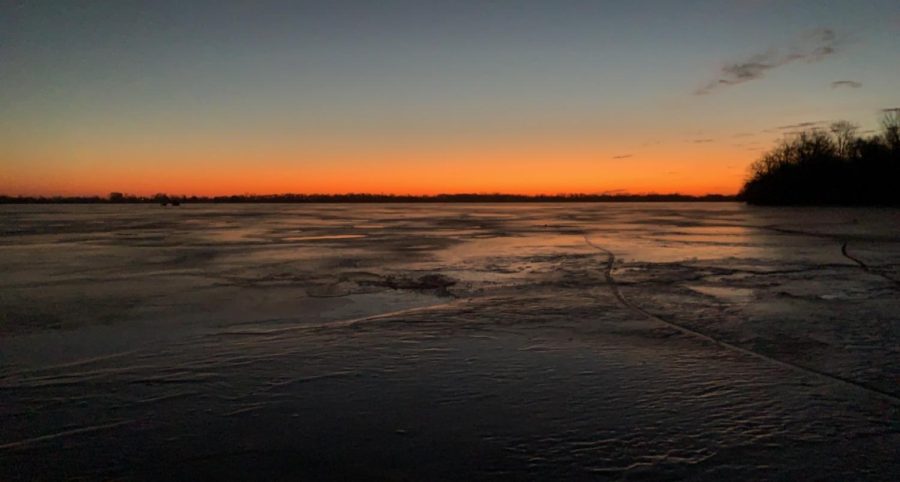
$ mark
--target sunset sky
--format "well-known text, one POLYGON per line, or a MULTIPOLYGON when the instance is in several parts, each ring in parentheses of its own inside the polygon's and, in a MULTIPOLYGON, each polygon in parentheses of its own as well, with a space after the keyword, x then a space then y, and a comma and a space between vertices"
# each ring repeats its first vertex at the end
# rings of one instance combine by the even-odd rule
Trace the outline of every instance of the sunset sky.
POLYGON ((156 0, 74 1, 2 0, 0 4, 0 195, 105 194, 109 192, 197 194, 312 192, 434 193, 441 192, 583 193, 630 192, 735 193, 750 163, 795 125, 845 119, 874 130, 881 109, 900 107, 900 0, 697 0, 641 0, 317 1, 156 0))

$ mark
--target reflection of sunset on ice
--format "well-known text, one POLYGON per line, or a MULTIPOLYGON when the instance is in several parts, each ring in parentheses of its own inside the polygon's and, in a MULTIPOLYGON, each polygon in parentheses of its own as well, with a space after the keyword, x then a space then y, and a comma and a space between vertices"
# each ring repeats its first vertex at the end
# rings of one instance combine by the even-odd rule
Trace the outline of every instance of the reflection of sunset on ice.
POLYGON ((897 470, 891 421, 897 418, 895 335, 899 251, 896 213, 872 210, 752 208, 734 204, 640 204, 274 205, 186 205, 176 210, 153 206, 27 206, 5 211, 7 237, 0 251, 4 316, 0 386, 7 398, 0 449, 7 461, 2 478, 36 475, 63 476, 62 468, 6 472, 50 453, 68 473, 145 478, 271 478, 289 474, 301 478, 442 478, 473 477, 580 478, 596 471, 614 477, 768 478, 800 473, 823 477, 849 476, 861 467, 897 470), (854 443, 823 444, 837 430, 854 443))

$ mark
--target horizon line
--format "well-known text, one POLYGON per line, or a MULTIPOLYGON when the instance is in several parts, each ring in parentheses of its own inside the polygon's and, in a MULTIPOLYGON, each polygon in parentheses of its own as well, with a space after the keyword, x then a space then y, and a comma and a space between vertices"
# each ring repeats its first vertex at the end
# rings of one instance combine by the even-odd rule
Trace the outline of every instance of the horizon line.
POLYGON ((157 193, 153 195, 136 195, 118 192, 112 192, 105 196, 97 195, 8 195, 0 194, 0 204, 52 203, 102 203, 117 204, 156 203, 169 204, 174 202, 199 203, 300 203, 329 202, 333 203, 388 202, 513 202, 546 201, 687 201, 701 200, 732 201, 738 199, 736 194, 707 193, 698 195, 675 193, 625 193, 615 192, 593 193, 520 194, 499 192, 487 193, 390 194, 378 193, 347 193, 333 194, 321 193, 237 194, 215 195, 194 195, 157 193))

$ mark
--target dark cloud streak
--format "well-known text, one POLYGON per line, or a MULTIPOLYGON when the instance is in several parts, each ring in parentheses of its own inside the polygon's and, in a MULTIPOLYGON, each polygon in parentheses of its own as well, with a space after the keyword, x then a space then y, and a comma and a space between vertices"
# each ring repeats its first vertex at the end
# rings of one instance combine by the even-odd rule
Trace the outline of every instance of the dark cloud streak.
POLYGON ((835 81, 831 83, 831 87, 834 88, 847 87, 855 89, 861 88, 863 84, 861 82, 849 80, 838 80, 840 81, 835 81))
POLYGON ((795 124, 780 126, 775 129, 782 131, 789 130, 798 130, 814 128, 827 124, 827 121, 811 121, 807 122, 803 122, 795 124))
POLYGON ((694 95, 706 95, 720 88, 735 85, 762 78, 770 70, 792 63, 800 61, 807 62, 818 62, 836 53, 840 43, 839 39, 833 30, 826 28, 821 28, 810 32, 800 38, 784 52, 777 49, 770 49, 766 52, 754 55, 742 61, 728 64, 721 68, 719 77, 696 91, 694 95))

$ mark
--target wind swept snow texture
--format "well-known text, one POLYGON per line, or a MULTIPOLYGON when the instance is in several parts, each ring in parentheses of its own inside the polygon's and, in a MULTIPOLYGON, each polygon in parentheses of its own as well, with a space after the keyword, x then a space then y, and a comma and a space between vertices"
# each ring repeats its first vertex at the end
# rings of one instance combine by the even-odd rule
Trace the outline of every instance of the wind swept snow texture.
POLYGON ((688 204, 344 205, 187 205, 171 210, 150 205, 0 206, 0 479, 263 480, 635 479, 748 480, 897 480, 900 467, 900 211, 888 209, 782 209, 695 203, 688 204))

